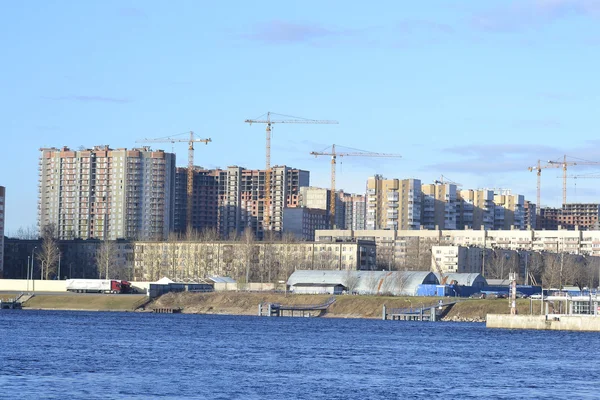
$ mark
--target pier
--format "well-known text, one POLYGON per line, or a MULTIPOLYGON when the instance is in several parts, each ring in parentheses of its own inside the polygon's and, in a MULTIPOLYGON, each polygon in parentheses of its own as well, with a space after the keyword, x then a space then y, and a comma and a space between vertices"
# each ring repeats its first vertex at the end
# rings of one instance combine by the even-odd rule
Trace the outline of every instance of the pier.
POLYGON ((283 316, 300 317, 311 317, 320 316, 325 313, 329 306, 335 303, 335 297, 333 296, 323 303, 312 305, 284 305, 277 303, 260 303, 258 307, 258 316, 279 317, 283 316))
POLYGON ((155 308, 154 310, 153 308, 153 313, 165 313, 170 314, 181 313, 182 309, 180 308, 155 308))
POLYGON ((382 319, 385 320, 417 321, 424 321, 433 322, 441 320, 450 310, 457 301, 445 303, 441 301, 437 304, 413 308, 414 307, 406 308, 388 308, 383 304, 382 319))
POLYGON ((16 298, 14 299, 10 299, 4 300, 0 299, 0 309, 22 309, 22 303, 16 298))

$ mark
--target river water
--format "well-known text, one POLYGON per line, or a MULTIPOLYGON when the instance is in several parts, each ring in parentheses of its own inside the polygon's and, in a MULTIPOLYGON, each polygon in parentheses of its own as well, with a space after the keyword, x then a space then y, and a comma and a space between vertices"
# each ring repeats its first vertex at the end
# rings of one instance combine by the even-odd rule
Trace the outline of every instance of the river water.
POLYGON ((479 323, 419 322, 316 318, 281 318, 168 314, 2 310, 0 316, 0 399, 174 399, 185 398, 208 399, 479 399, 600 398, 600 333, 492 330, 479 323))

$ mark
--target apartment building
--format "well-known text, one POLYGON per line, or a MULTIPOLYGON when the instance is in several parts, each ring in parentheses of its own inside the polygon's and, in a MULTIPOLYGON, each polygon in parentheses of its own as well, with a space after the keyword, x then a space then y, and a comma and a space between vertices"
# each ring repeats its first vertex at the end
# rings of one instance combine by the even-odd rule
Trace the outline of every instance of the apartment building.
POLYGON ((510 190, 500 190, 494 194, 494 229, 498 230, 525 229, 525 220, 524 204, 525 200, 523 195, 513 195, 510 190))
MULTIPOLYGON (((315 209, 325 210, 329 216, 331 201, 331 190, 329 189, 313 187, 300 187, 299 206, 304 207, 315 209)), ((335 219, 333 222, 333 226, 327 226, 330 228, 341 229, 345 229, 346 215, 346 205, 342 200, 343 192, 336 193, 335 200, 335 219)))
POLYGON ((598 224, 600 212, 600 204, 594 203, 566 203, 568 204, 563 204, 559 214, 559 223, 562 229, 598 229, 598 224))
POLYGON ((134 261, 135 269, 134 280, 153 281, 165 276, 178 281, 195 281, 212 276, 227 276, 244 282, 248 276, 250 282, 276 282, 287 279, 296 269, 319 270, 375 270, 376 254, 375 242, 358 240, 346 242, 296 242, 292 243, 278 242, 253 242, 249 243, 239 242, 135 242, 134 261))
POLYGON ((432 246, 431 251, 431 271, 435 273, 464 273, 481 273, 483 264, 482 249, 477 247, 451 246, 432 246))
POLYGON ((304 207, 295 207, 293 208, 285 208, 283 214, 283 220, 284 232, 287 234, 293 234, 298 240, 309 241, 314 241, 315 231, 318 230, 328 229, 330 225, 330 216, 327 210, 304 207))
MULTIPOLYGON (((219 169, 206 170, 196 166, 193 171, 193 184, 191 214, 191 228, 198 232, 201 232, 207 229, 218 229, 219 215, 219 196, 224 193, 226 186, 227 171, 219 169)), ((174 232, 185 233, 187 228, 187 210, 188 196, 187 192, 188 174, 188 169, 181 167, 176 168, 175 183, 174 212, 174 232)))
POLYGON ((368 178, 367 185, 367 204, 366 229, 390 229, 394 230, 413 229, 420 229, 421 213, 421 181, 417 179, 386 179, 379 175, 368 178))
POLYGON ((107 145, 76 151, 67 148, 40 148, 39 175, 38 223, 39 229, 48 224, 55 224, 59 240, 96 238, 113 240, 118 238, 165 239, 173 228, 175 169, 175 155, 160 150, 154 151, 147 147, 132 149, 112 149, 107 145))
POLYGON ((6 197, 5 193, 6 193, 4 186, 0 186, 0 279, 4 278, 4 237, 5 215, 5 206, 6 202, 5 201, 6 197))
POLYGON ((229 237, 241 234, 246 228, 250 228, 258 239, 263 238, 266 229, 277 235, 283 234, 283 212, 286 207, 299 207, 300 187, 309 186, 309 171, 292 168, 285 166, 276 166, 271 168, 271 194, 269 207, 265 207, 265 170, 248 170, 237 166, 227 167, 226 176, 220 181, 224 184, 219 191, 219 231, 222 236, 229 237), (265 227, 265 211, 269 212, 269 227, 265 227))
POLYGON ((342 202, 344 203, 345 219, 344 229, 361 230, 366 228, 366 197, 363 195, 358 195, 346 193, 340 193, 342 202))
POLYGON ((525 200, 524 205, 524 229, 530 230, 531 229, 537 229, 537 208, 536 204, 528 200, 525 200))
POLYGON ((434 184, 421 184, 422 198, 421 227, 424 229, 457 229, 457 187, 455 184, 443 183, 438 183, 434 184))
POLYGON ((487 230, 494 228, 494 216, 495 212, 494 197, 494 191, 485 189, 474 190, 468 189, 458 191, 457 222, 457 228, 462 229, 487 230))

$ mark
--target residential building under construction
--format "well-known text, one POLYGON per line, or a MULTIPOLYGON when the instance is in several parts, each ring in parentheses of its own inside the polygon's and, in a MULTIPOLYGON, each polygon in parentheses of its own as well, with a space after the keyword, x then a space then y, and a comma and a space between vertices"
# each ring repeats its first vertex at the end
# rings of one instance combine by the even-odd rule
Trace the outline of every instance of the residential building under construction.
POLYGON ((160 240, 166 238, 173 227, 173 211, 176 155, 159 150, 154 151, 147 147, 131 149, 112 149, 106 145, 77 151, 67 148, 43 148, 40 155, 39 171, 38 224, 39 229, 49 224, 55 224, 57 237, 61 240, 80 239, 104 239, 113 240, 119 238, 160 240))

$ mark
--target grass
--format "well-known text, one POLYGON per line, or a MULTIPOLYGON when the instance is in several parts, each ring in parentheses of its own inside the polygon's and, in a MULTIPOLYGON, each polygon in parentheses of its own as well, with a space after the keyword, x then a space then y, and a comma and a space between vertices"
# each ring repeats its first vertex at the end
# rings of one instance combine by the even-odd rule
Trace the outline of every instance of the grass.
POLYGON ((146 295, 121 295, 85 294, 87 295, 36 295, 24 304, 24 308, 41 308, 54 309, 77 310, 133 310, 146 295))

